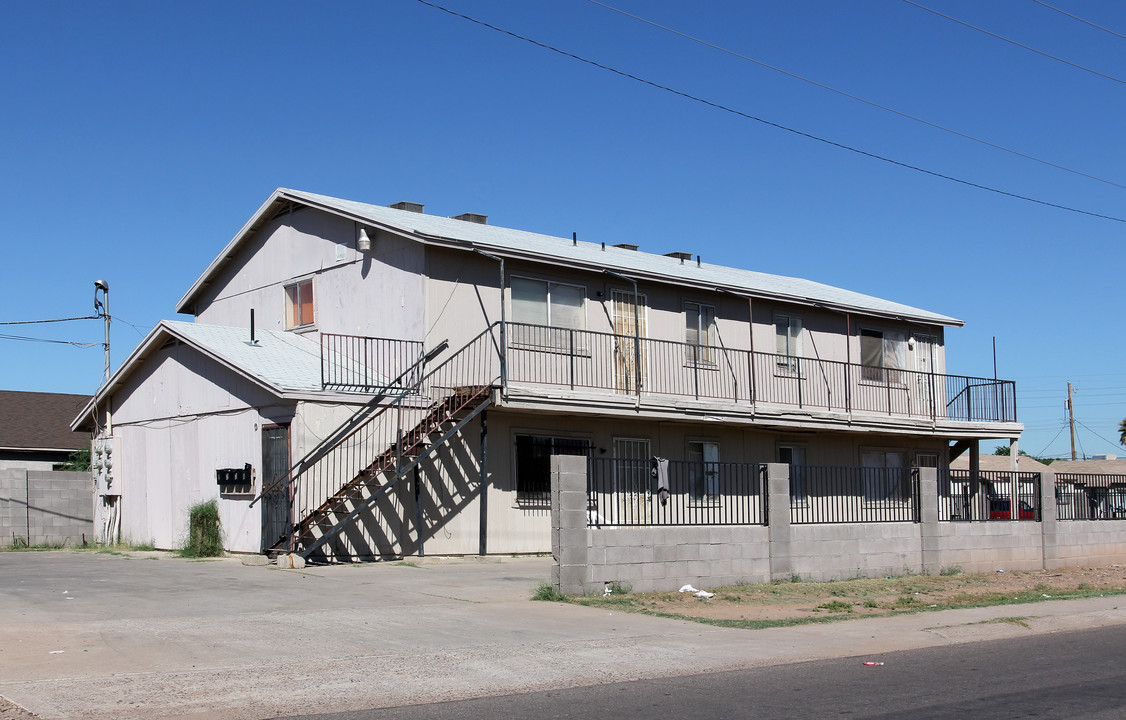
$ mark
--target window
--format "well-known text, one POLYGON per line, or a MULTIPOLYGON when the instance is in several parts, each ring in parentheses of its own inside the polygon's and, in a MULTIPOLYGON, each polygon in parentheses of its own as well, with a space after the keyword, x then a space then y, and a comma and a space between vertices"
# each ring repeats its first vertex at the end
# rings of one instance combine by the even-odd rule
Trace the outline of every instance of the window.
POLYGON ((313 325, 314 319, 313 283, 311 278, 292 285, 285 287, 286 303, 286 329, 291 329, 313 325))
POLYGON ((571 455, 590 456, 591 444, 588 439, 529 435, 515 435, 516 459, 516 479, 517 501, 525 501, 534 500, 545 501, 550 499, 550 486, 551 474, 550 459, 551 455, 571 455))
POLYGON ((566 344, 565 333, 544 329, 544 326, 571 330, 584 330, 586 326, 585 319, 585 287, 533 279, 513 277, 510 282, 512 315, 512 322, 540 326, 535 328, 523 327, 514 328, 514 342, 550 346, 562 346, 566 344))
POLYGON ((906 453, 902 451, 865 450, 861 452, 862 480, 865 501, 906 500, 910 495, 910 487, 909 472, 906 466, 906 453))
POLYGON ((803 482, 803 468, 806 464, 806 449, 802 446, 778 446, 778 462, 790 465, 789 473, 790 491, 791 503, 801 503, 805 502, 803 482))
POLYGON ((719 449, 718 443, 703 441, 689 441, 687 445, 687 451, 689 491, 691 497, 697 499, 716 499, 720 494, 720 482, 719 449))
POLYGON ((801 336, 802 322, 800 318, 784 315, 775 315, 775 323, 777 368, 785 374, 800 375, 800 359, 802 355, 801 336))
POLYGON ((686 342, 690 347, 686 349, 686 362, 691 365, 702 363, 707 364, 715 364, 715 310, 713 306, 692 302, 686 302, 684 306, 685 310, 686 342))
POLYGON ((896 332, 887 332, 865 329, 861 329, 861 351, 862 379, 868 381, 895 383, 900 384, 904 383, 903 371, 906 367, 906 344, 904 334, 896 332))

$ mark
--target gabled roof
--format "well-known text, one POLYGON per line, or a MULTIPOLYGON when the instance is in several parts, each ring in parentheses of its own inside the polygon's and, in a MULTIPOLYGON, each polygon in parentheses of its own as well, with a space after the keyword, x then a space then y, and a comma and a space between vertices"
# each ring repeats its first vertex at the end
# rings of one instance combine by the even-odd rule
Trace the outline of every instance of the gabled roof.
POLYGON ((288 203, 295 203, 319 209, 426 244, 471 250, 480 249, 502 256, 599 271, 607 269, 640 279, 825 307, 834 310, 910 320, 939 325, 962 326, 962 320, 800 278, 787 277, 703 263, 683 262, 677 258, 562 238, 346 200, 299 191, 279 188, 228 244, 177 304, 177 312, 191 313, 194 300, 253 233, 288 203))
MULTIPOLYGON (((1010 456, 990 455, 981 454, 979 458, 979 469, 983 471, 994 471, 1007 472, 1011 471, 1010 456)), ((1050 467, 1030 456, 1018 455, 1017 472, 1043 472, 1050 467)), ((950 463, 950 469, 969 470, 969 453, 964 453, 950 463)), ((1055 468, 1054 462, 1051 469, 1055 468)))
POLYGON ((1058 460, 1052 463, 1051 467, 1054 472, 1061 473, 1101 474, 1110 475, 1126 475, 1126 459, 1104 459, 1100 460, 1058 460))
POLYGON ((0 391, 0 449, 8 450, 73 451, 88 446, 91 438, 86 434, 71 431, 70 424, 75 415, 91 400, 90 396, 85 395, 15 391, 0 391))
POLYGON ((144 359, 170 341, 181 342, 280 398, 305 398, 313 395, 332 396, 322 390, 320 349, 317 343, 301 335, 290 332, 259 330, 255 336, 256 342, 251 345, 249 329, 166 320, 160 322, 146 337, 105 385, 73 421, 72 427, 84 427, 95 406, 120 386, 122 382, 134 372, 144 359))

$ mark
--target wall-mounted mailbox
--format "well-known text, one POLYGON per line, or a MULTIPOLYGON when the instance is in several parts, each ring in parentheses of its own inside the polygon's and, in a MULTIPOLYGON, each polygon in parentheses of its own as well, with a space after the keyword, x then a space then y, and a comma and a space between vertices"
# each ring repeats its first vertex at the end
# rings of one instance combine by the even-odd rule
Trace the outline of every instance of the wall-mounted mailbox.
POLYGON ((217 485, 251 485, 253 481, 252 466, 247 462, 243 468, 232 468, 216 469, 217 485))

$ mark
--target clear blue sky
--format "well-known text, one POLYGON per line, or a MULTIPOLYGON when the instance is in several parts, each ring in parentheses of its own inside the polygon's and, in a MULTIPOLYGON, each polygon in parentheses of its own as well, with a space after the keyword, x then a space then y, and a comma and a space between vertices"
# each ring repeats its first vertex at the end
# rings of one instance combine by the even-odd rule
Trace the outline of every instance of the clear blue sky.
MULTIPOLYGON (((947 333, 948 372, 991 377, 995 335, 999 376, 1017 380, 1023 450, 1054 455, 1069 453, 1064 408, 1067 381, 1074 383, 1081 452, 1124 454, 1115 429, 1126 413, 1122 284, 1126 224, 1026 202, 899 167, 722 111, 570 59, 410 0, 335 3, 261 2, 0 2, 0 241, 5 251, 0 322, 90 315, 96 277, 110 281, 114 367, 159 319, 175 317, 175 302, 275 187, 282 186, 380 204, 412 199, 438 215, 484 212, 493 224, 588 240, 635 243, 652 252, 689 249, 710 262, 808 278, 958 317, 967 325, 947 333)), ((1048 0, 1050 5, 1120 34, 1093 27, 1031 0, 922 0, 925 6, 1110 77, 1106 78, 1034 53, 898 0, 776 2, 612 0, 615 7, 839 90, 1101 180, 1090 179, 935 129, 726 54, 584 0, 441 0, 451 9, 638 76, 795 130, 970 182, 1100 214, 1126 218, 1126 164, 1126 4, 1112 0, 1048 0)), ((102 350, 0 338, 5 389, 92 393, 102 378, 102 350)), ((0 334, 100 343, 102 326, 89 320, 54 326, 2 326, 0 334)))

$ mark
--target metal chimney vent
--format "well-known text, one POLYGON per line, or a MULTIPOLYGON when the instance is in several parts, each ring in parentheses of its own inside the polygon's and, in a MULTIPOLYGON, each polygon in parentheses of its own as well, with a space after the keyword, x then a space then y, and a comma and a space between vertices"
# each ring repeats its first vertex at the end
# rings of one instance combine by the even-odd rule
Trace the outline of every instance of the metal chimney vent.
POLYGON ((472 213, 465 213, 454 216, 454 219, 485 225, 487 225, 487 216, 482 214, 472 213))
POLYGON ((424 212, 424 205, 420 203, 416 203, 407 201, 402 201, 389 205, 390 208, 423 214, 424 212))

